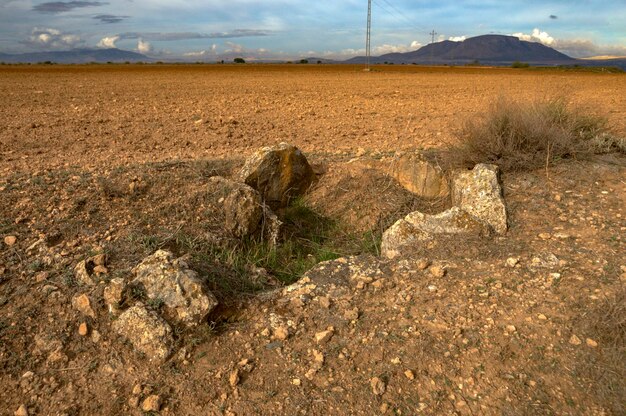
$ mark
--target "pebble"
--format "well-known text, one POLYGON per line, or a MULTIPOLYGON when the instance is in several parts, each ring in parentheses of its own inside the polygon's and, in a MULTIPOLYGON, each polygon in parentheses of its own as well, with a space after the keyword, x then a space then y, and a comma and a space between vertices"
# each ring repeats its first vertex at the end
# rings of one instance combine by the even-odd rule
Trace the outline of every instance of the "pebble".
POLYGON ((25 405, 20 405, 18 409, 14 412, 14 416, 28 416, 29 414, 29 413, 25 405))
POLYGON ((85 315, 90 317, 95 318, 95 313, 91 306, 89 298, 86 294, 76 295, 72 300, 72 304, 74 308, 85 315))
POLYGON ((355 309, 346 310, 344 313, 344 318, 351 321, 357 320, 359 316, 359 312, 358 308, 353 308, 355 309))
POLYGON ((578 337, 574 334, 570 337, 569 342, 570 344, 575 345, 579 345, 582 343, 579 337, 578 337))
POLYGON ((379 395, 379 396, 384 394, 386 390, 386 386, 384 382, 384 381, 377 377, 373 377, 370 381, 370 383, 372 390, 375 395, 379 395))
POLYGON ((82 336, 86 336, 88 333, 88 326, 86 322, 82 322, 79 326, 78 333, 82 336))
POLYGON ((421 271, 426 269, 430 265, 430 261, 428 259, 422 258, 423 259, 419 259, 416 263, 416 268, 421 271))
POLYGON ((441 278, 445 276, 447 270, 443 267, 438 265, 434 265, 429 268, 430 273, 433 277, 437 278, 441 278))
POLYGON ((132 394, 135 395, 140 395, 142 392, 143 388, 141 384, 137 384, 133 387, 132 394))
POLYGON ((292 384, 296 386, 301 386, 302 382, 301 383, 301 379, 297 378, 295 378, 292 380, 292 384))
POLYGON ((414 380, 415 376, 413 372, 414 371, 408 370, 407 369, 404 373, 404 374, 408 380, 414 380))
POLYGON ((512 268, 513 268, 519 263, 520 259, 517 257, 511 257, 506 260, 506 266, 512 268))
POLYGON ((326 331, 322 331, 315 334, 315 339, 317 343, 325 343, 329 341, 332 337, 334 333, 334 329, 333 327, 329 327, 326 331))
POLYGON ((595 348, 598 346, 598 343, 594 340, 590 338, 587 338, 586 341, 586 345, 590 347, 595 348))
POLYGON ((238 369, 234 369, 230 374, 229 377, 229 383, 232 387, 236 387, 239 384, 240 380, 239 370, 238 369))
POLYGON ((506 327, 506 331, 510 333, 516 332, 517 330, 517 328, 513 325, 507 325, 506 327))
POLYGON ((10 235, 6 236, 5 235, 4 242, 7 246, 12 246, 16 243, 17 239, 16 236, 10 235))
POLYGON ((551 239, 552 235, 549 233, 540 233, 538 236, 539 238, 543 240, 547 240, 551 239))
POLYGON ((547 320, 547 317, 543 314, 538 314, 537 317, 540 320, 547 320))
POLYGON ((144 412, 157 412, 160 410, 161 406, 161 397, 158 395, 149 395, 143 402, 141 407, 144 412))
POLYGON ((284 326, 278 326, 273 332, 274 337, 279 340, 286 340, 289 336, 289 331, 288 327, 284 326))

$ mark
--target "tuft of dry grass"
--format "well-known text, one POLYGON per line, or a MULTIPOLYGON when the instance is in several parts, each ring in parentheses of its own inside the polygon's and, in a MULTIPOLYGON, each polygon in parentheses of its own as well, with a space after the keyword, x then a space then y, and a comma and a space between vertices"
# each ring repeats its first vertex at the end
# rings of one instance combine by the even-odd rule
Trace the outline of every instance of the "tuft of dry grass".
POLYGON ((601 117, 583 114, 579 109, 570 109, 563 97, 529 103, 515 101, 505 97, 499 97, 481 118, 469 120, 461 130, 459 144, 448 150, 450 164, 454 166, 470 167, 478 163, 491 163, 499 165, 504 171, 514 171, 529 170, 545 166, 559 159, 585 156, 596 152, 595 145, 601 142, 596 139, 607 131, 606 120, 601 117))

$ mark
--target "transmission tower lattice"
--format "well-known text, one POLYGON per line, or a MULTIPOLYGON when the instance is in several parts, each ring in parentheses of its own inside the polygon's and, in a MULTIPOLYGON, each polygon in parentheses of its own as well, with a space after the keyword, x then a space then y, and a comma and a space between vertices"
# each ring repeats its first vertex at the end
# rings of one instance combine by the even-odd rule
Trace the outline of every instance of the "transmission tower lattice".
POLYGON ((367 68, 368 72, 370 70, 371 48, 371 7, 372 1, 368 0, 368 11, 367 20, 366 43, 366 50, 367 68))

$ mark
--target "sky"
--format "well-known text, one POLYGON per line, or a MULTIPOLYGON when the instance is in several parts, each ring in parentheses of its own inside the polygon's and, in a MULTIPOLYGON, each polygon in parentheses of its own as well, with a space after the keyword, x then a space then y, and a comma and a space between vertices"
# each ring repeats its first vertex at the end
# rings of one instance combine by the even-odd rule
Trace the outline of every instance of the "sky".
MULTIPOLYGON (((15 53, 83 48, 117 48, 139 52, 155 58, 211 61, 226 57, 239 56, 249 59, 294 59, 309 57, 341 59, 364 54, 367 0, 142 0, 62 1, 0 0, 0 52, 15 53)), ((584 57, 605 55, 626 56, 626 0, 429 0, 372 0, 372 55, 415 50, 432 41, 431 30, 436 32, 435 41, 448 40, 460 41, 469 37, 486 34, 514 35, 524 40, 540 42, 574 57, 584 57)))

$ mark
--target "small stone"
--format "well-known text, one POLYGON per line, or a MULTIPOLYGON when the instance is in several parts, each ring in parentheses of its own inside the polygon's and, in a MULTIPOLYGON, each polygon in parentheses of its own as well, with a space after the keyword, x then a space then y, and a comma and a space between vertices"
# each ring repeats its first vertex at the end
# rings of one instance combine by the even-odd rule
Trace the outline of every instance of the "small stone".
POLYGON ((4 242, 7 246, 12 246, 16 243, 17 239, 16 236, 10 235, 6 236, 5 235, 4 242))
POLYGON ((299 378, 295 378, 292 380, 292 384, 296 386, 301 386, 301 380, 299 378))
POLYGON ((289 329, 287 326, 281 325, 274 329, 273 333, 274 337, 275 338, 279 340, 286 340, 289 336, 289 329))
POLYGON ((517 330, 517 328, 513 325, 507 325, 506 327, 506 331, 510 333, 516 332, 517 330))
POLYGON ((538 234, 538 237, 543 240, 547 240, 551 239, 552 235, 549 233, 544 233, 546 232, 538 234))
POLYGON ((590 338, 587 338, 586 341, 586 345, 590 347, 595 348, 598 346, 598 343, 594 340, 590 338))
POLYGON ((158 395, 149 395, 143 402, 141 407, 144 412, 157 412, 160 410, 161 406, 162 398, 158 395))
POLYGON ((556 194, 554 195, 554 199, 556 202, 560 202, 562 200, 562 196, 560 194, 556 194))
POLYGON ((543 321, 547 320, 547 317, 543 314, 538 314, 537 317, 540 320, 545 320, 543 321))
POLYGON ((370 383, 372 390, 374 394, 379 396, 384 394, 386 390, 386 386, 384 382, 384 381, 377 377, 373 377, 370 381, 370 383))
POLYGON ((570 344, 575 345, 580 345, 582 342, 579 337, 578 337, 574 334, 570 337, 569 342, 570 344))
POLYGON ((415 265, 417 269, 421 271, 426 269, 430 266, 430 262, 428 259, 422 258, 418 260, 417 261, 415 265))
POLYGON ((119 304, 122 302, 125 289, 127 285, 123 278, 113 278, 110 282, 105 288, 103 294, 104 299, 109 308, 109 312, 115 314, 118 310, 119 304))
POLYGON ((321 352, 317 350, 313 350, 312 353, 314 357, 314 361, 318 363, 323 363, 324 361, 324 354, 321 352))
POLYGON ((14 416, 28 416, 29 414, 29 413, 25 405, 21 404, 18 409, 14 412, 14 416))
POLYGON ((91 340, 92 342, 97 344, 100 340, 101 338, 101 334, 96 330, 92 330, 91 336, 91 340))
POLYGON ((90 317, 95 318, 95 313, 91 306, 89 297, 85 293, 80 295, 76 295, 72 300, 72 304, 74 308, 83 314, 90 317))
POLYGON ((407 369, 404 373, 404 374, 408 380, 414 380, 415 376, 413 372, 414 371, 408 370, 407 369))
POLYGON ((139 395, 141 394, 143 390, 143 386, 141 384, 137 384, 133 387, 132 394, 135 395, 139 395))
POLYGON ((389 404, 387 403, 382 403, 379 409, 382 414, 385 414, 389 409, 389 404))
POLYGON ((328 330, 319 332, 315 334, 315 339, 317 343, 325 343, 329 341, 332 337, 334 334, 334 328, 330 326, 328 330))
POLYGON ((239 384, 240 380, 239 370, 238 369, 234 369, 230 374, 229 377, 229 383, 232 387, 236 387, 239 384))
POLYGON ((359 309, 357 308, 353 308, 355 309, 346 310, 344 313, 344 318, 350 321, 353 321, 358 319, 359 317, 359 309))
POLYGON ((88 333, 88 326, 86 322, 82 322, 79 326, 78 333, 82 336, 86 336, 88 333))
POLYGON ((512 268, 513 268, 518 264, 520 260, 519 257, 511 257, 506 260, 506 266, 512 268))
POLYGON ((429 270, 430 274, 434 277, 436 278, 440 278, 444 277, 446 273, 446 269, 443 267, 439 265, 434 265, 429 268, 429 270))

